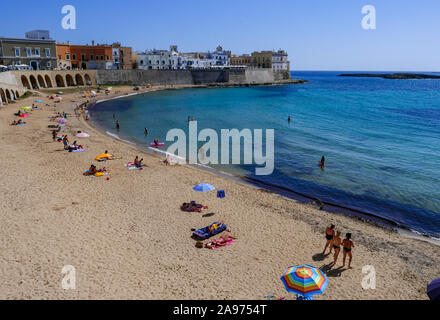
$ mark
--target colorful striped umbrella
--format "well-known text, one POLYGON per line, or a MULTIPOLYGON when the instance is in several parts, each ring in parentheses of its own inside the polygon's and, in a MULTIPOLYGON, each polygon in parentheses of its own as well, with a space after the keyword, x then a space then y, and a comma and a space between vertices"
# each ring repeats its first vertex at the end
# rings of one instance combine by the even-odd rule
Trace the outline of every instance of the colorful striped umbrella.
POLYGON ((440 301, 440 278, 438 278, 430 283, 427 287, 427 293, 431 301, 432 300, 436 300, 440 301))
POLYGON ((310 265, 303 265, 295 267, 291 266, 284 273, 281 279, 285 286, 287 291, 291 292, 308 297, 313 295, 322 294, 325 290, 328 284, 328 280, 321 270, 317 268, 310 265))

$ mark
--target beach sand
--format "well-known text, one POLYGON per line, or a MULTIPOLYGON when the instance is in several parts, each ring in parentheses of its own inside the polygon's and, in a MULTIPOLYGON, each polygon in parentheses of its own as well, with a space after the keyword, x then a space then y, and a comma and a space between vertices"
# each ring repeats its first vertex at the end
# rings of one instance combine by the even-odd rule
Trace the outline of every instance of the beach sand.
MULTIPOLYGON (((286 291, 280 277, 289 265, 308 264, 322 268, 328 277, 329 284, 324 294, 314 299, 427 299, 426 284, 440 276, 440 248, 436 245, 347 217, 316 210, 312 207, 214 174, 187 166, 164 166, 157 157, 143 153, 134 147, 111 138, 93 129, 80 117, 73 116, 75 106, 86 100, 77 93, 65 94, 57 108, 44 106, 47 94, 42 94, 43 111, 33 111, 24 127, 10 126, 19 107, 31 104, 35 96, 0 108, 0 245, 0 299, 262 299, 268 294, 295 300, 294 295, 286 291), (342 252, 336 266, 330 269, 331 255, 321 256, 325 242, 324 229, 332 222, 340 232, 352 232, 354 244, 352 269, 342 268, 342 252), (191 229, 203 227, 215 221, 223 221, 238 239, 230 246, 213 250, 196 248, 191 229), (87 153, 69 153, 64 151, 61 143, 52 141, 50 125, 56 124, 48 119, 57 112, 69 113, 65 134, 86 147, 87 153), (181 212, 180 204, 192 200, 209 205, 208 213, 216 213, 211 218, 198 213, 181 212), (62 269, 65 265, 73 265, 76 271, 76 290, 63 290, 61 283, 63 278, 62 269), (218 199, 215 192, 199 193, 192 190, 193 186, 204 181, 226 191, 226 199, 218 199), (110 168, 110 179, 85 177, 82 173, 93 164, 110 168), (361 282, 366 275, 361 270, 368 265, 376 270, 376 289, 363 289, 361 282), (142 171, 125 169, 124 165, 137 155, 144 158, 148 168, 142 171), (93 158, 106 150, 124 159, 98 163, 93 158), (78 130, 91 133, 89 140, 73 137, 78 130)), ((117 87, 118 94, 132 93, 132 87, 117 87)))

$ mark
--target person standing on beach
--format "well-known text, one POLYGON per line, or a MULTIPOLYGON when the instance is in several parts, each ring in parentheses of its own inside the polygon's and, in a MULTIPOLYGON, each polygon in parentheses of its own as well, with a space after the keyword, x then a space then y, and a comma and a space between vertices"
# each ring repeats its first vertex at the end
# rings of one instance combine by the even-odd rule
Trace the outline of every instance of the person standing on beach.
POLYGON ((334 264, 336 264, 340 251, 341 241, 342 243, 341 237, 340 239, 341 232, 339 231, 337 231, 335 236, 333 240, 334 258, 334 264))
POLYGON ((352 249, 354 246, 354 244, 352 240, 351 239, 351 233, 347 233, 346 236, 346 238, 342 241, 343 249, 343 266, 341 267, 345 267, 346 256, 348 255, 349 257, 348 268, 351 268, 352 256, 352 249))
POLYGON ((57 135, 57 131, 56 130, 52 130, 52 136, 54 143, 56 141, 57 135))
POLYGON ((330 251, 329 254, 333 253, 332 252, 333 246, 332 248, 333 243, 333 239, 335 234, 334 228, 336 227, 333 224, 326 228, 325 233, 326 243, 323 252, 324 255, 326 250, 329 246, 330 247, 330 251))

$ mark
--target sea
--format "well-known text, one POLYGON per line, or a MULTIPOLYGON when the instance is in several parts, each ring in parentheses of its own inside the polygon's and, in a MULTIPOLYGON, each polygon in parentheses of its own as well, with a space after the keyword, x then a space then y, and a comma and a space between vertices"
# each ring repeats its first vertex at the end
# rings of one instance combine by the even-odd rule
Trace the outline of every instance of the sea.
MULTIPOLYGON (((253 184, 301 201, 313 203, 327 210, 349 214, 388 225, 401 227, 429 237, 440 238, 440 80, 392 80, 379 78, 341 77, 342 71, 293 71, 292 78, 308 80, 305 84, 221 88, 194 88, 157 91, 101 102, 89 109, 89 114, 95 126, 109 135, 137 146, 141 149, 152 152, 150 144, 156 137, 166 145, 158 150, 166 151, 173 141, 165 141, 170 129, 180 129, 188 133, 188 116, 195 119, 199 131, 207 128, 215 130, 220 138, 221 129, 257 129, 274 129, 274 169, 271 175, 256 175, 254 167, 262 167, 256 164, 210 165, 210 169, 232 175, 253 184), (326 159, 324 170, 318 165, 323 155, 326 159), (120 122, 120 130, 116 129, 115 120, 120 122)), ((263 139, 263 152, 267 148, 263 139)), ((240 155, 244 160, 244 147, 240 155)), ((205 143, 200 141, 198 148, 205 143)))

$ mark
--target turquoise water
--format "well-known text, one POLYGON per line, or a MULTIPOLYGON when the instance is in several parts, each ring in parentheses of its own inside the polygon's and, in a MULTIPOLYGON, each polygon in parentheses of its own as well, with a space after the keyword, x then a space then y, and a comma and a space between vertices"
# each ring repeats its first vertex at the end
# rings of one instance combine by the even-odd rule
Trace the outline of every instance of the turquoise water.
POLYGON ((188 129, 187 116, 193 116, 197 121, 198 129, 211 128, 217 130, 224 129, 263 128, 275 129, 275 170, 270 176, 254 176, 254 166, 221 166, 221 170, 234 172, 267 183, 288 188, 323 201, 370 213, 437 237, 440 233, 440 80, 388 80, 377 78, 354 78, 338 77, 339 72, 295 72, 294 77, 309 80, 308 84, 298 85, 237 88, 189 89, 152 92, 145 95, 104 102, 91 109, 90 113, 96 125, 121 138, 145 146, 157 138, 164 142, 168 130, 174 128, 188 129), (327 158, 324 172, 319 169, 318 163, 323 155, 327 158), (115 129, 113 113, 121 124, 120 132, 115 129), (149 132, 148 137, 143 133, 146 126, 149 132), (289 115, 293 118, 290 124, 286 121, 289 115))

